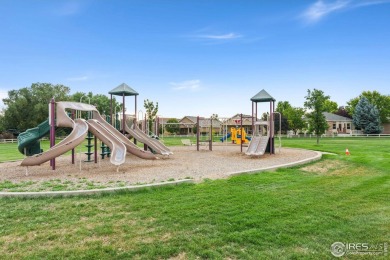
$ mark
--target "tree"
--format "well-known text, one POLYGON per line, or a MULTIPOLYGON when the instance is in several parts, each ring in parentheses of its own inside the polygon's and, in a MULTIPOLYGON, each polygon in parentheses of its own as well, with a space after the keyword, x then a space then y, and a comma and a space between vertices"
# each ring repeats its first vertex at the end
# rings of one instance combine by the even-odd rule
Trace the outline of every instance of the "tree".
POLYGON ((289 129, 293 130, 295 134, 299 130, 305 128, 306 124, 303 118, 305 113, 305 111, 303 108, 295 107, 290 107, 292 108, 288 108, 285 112, 286 117, 287 117, 289 129))
POLYGON ((144 101, 144 108, 145 108, 148 121, 148 124, 149 132, 152 132, 153 125, 153 121, 154 121, 158 112, 158 103, 157 101, 155 106, 153 102, 147 99, 145 100, 144 101))
MULTIPOLYGON (((282 114, 281 113, 281 132, 285 134, 289 130, 289 126, 287 117, 286 117, 282 114)), ((280 131, 279 127, 280 125, 280 118, 278 114, 276 114, 275 117, 275 131, 278 132, 280 131)))
POLYGON ((263 121, 267 121, 269 116, 269 113, 268 112, 264 112, 261 117, 260 119, 263 121))
POLYGON ((0 133, 4 132, 5 128, 4 125, 4 114, 3 116, 2 112, 0 112, 0 133))
POLYGON ((361 129, 366 134, 378 134, 381 132, 380 125, 380 117, 378 109, 372 104, 371 104, 367 98, 363 97, 359 100, 359 101, 355 108, 355 112, 353 116, 353 122, 357 128, 361 129))
POLYGON ((355 111, 355 109, 360 99, 363 97, 367 98, 369 102, 377 108, 379 112, 381 122, 386 123, 390 122, 390 96, 388 95, 383 95, 381 94, 377 91, 363 91, 359 96, 359 97, 354 98, 347 102, 348 106, 346 108, 349 113, 349 114, 353 115, 355 111))
POLYGON ((334 114, 345 117, 349 118, 353 118, 352 117, 349 113, 344 106, 340 106, 338 109, 338 111, 334 113, 334 114))
MULTIPOLYGON (((95 94, 95 95, 91 92, 86 93, 82 92, 77 92, 72 95, 71 95, 70 99, 75 102, 79 102, 86 103, 96 106, 96 107, 100 114, 105 115, 110 115, 111 109, 111 102, 110 98, 105 95, 101 94, 95 94)), ((114 96, 113 99, 113 112, 112 110, 113 114, 115 110, 115 107, 118 107, 117 112, 122 110, 122 104, 119 104, 116 100, 114 96)))
POLYGON ((323 91, 315 89, 313 91, 309 90, 307 96, 305 96, 306 101, 304 102, 304 106, 313 112, 308 113, 307 116, 309 124, 309 132, 315 132, 317 139, 317 144, 319 144, 319 140, 321 135, 329 128, 324 115, 325 109, 324 105, 326 100, 329 100, 330 96, 325 96, 323 91))
POLYGON ((177 119, 173 118, 172 118, 167 121, 167 125, 165 126, 165 130, 169 132, 169 133, 173 133, 174 134, 179 133, 180 129, 180 127, 178 123, 179 123, 177 119))
POLYGON ((325 108, 324 112, 335 113, 338 111, 338 104, 336 102, 329 100, 325 100, 324 105, 324 110, 325 108))
POLYGON ((8 92, 8 98, 2 99, 6 107, 4 111, 4 127, 7 129, 13 128, 22 131, 34 127, 48 119, 48 105, 52 97, 54 97, 56 101, 65 101, 69 100, 68 94, 70 90, 69 87, 59 84, 55 85, 48 83, 33 83, 31 87, 27 87, 16 90, 12 90, 8 92))
MULTIPOLYGON (((290 103, 287 101, 280 101, 277 103, 277 107, 275 111, 281 113, 282 117, 282 130, 286 131, 292 129, 295 133, 299 130, 305 127, 306 126, 305 122, 303 118, 306 111, 302 108, 296 107, 292 107, 290 103)), ((279 125, 275 125, 275 130, 278 131, 279 129, 279 125)), ((275 119, 275 123, 279 124, 279 119, 275 119)))
POLYGON ((277 106, 275 110, 277 112, 281 113, 282 115, 282 117, 286 117, 287 118, 286 112, 293 107, 291 105, 288 101, 279 101, 277 104, 277 106))

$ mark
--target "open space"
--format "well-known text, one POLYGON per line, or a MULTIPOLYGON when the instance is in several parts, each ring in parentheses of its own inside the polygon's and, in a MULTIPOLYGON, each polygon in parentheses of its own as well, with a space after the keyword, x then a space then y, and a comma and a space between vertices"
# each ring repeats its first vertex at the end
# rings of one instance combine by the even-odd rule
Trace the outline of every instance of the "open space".
MULTIPOLYGON (((60 258, 77 259, 100 259, 105 258, 128 259, 167 259, 219 258, 225 259, 258 258, 289 259, 331 259, 330 247, 335 241, 376 244, 389 243, 390 229, 390 138, 323 138, 318 146, 313 139, 298 138, 283 140, 284 146, 329 152, 335 155, 324 155, 320 161, 300 166, 256 174, 235 176, 216 180, 207 179, 199 183, 132 192, 120 192, 116 194, 84 197, 27 199, 6 198, 0 199, 0 255, 6 259, 56 259, 60 258), (344 155, 346 147, 350 150, 351 156, 344 155)), ((200 155, 210 155, 219 151, 205 152, 200 155)))

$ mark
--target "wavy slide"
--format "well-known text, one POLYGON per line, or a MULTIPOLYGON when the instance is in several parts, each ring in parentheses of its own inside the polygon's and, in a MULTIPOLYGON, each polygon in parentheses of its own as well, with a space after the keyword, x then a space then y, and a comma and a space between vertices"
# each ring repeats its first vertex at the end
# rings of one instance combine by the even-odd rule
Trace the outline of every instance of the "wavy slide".
POLYGON ((153 154, 151 152, 142 150, 128 139, 128 138, 121 133, 114 127, 110 124, 103 118, 102 118, 98 112, 99 111, 94 111, 93 114, 94 119, 96 119, 100 123, 108 130, 112 133, 115 133, 115 135, 126 147, 128 152, 134 155, 143 159, 147 159, 151 160, 156 159, 158 158, 153 154))
POLYGON ((125 162, 126 154, 126 147, 113 133, 108 130, 97 120, 93 119, 88 119, 87 123, 89 127, 89 131, 99 139, 105 143, 111 150, 110 162, 115 165, 117 166, 122 164, 125 162))
POLYGON ((61 155, 74 148, 83 142, 88 132, 88 126, 84 119, 76 119, 72 125, 73 130, 68 136, 59 143, 54 146, 49 150, 45 152, 25 158, 21 163, 21 166, 30 166, 39 165, 61 155))
POLYGON ((136 126, 133 123, 134 129, 127 126, 129 125, 125 124, 125 131, 131 135, 134 138, 142 143, 146 144, 149 147, 158 154, 165 155, 170 156, 168 155, 174 154, 167 147, 157 140, 153 138, 152 138, 143 132, 136 126))

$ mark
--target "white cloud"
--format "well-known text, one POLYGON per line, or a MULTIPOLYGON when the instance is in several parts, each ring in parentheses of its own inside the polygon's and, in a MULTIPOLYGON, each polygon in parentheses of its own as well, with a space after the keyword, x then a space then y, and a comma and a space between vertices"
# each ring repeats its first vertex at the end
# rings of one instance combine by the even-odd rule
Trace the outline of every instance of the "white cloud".
POLYGON ((69 81, 85 81, 89 79, 87 76, 81 76, 79 77, 72 77, 66 79, 69 81))
POLYGON ((209 39, 218 40, 228 40, 240 38, 242 37, 242 35, 234 33, 229 33, 227 34, 223 34, 205 35, 199 35, 195 37, 200 38, 209 39))
POLYGON ((196 91, 200 89, 200 80, 196 79, 198 80, 191 80, 179 82, 170 82, 170 86, 171 85, 173 90, 181 91, 182 90, 196 91))
POLYGON ((326 3, 322 0, 318 0, 313 4, 306 9, 302 15, 303 19, 307 22, 312 23, 314 23, 320 20, 326 16, 334 12, 347 8, 350 3, 350 1, 346 0, 338 0, 330 3, 326 3))
POLYGON ((319 21, 325 17, 335 12, 345 10, 362 7, 365 7, 374 5, 390 3, 390 0, 362 0, 358 1, 354 0, 342 0, 328 1, 318 0, 311 5, 302 13, 300 17, 307 23, 315 23, 319 21))

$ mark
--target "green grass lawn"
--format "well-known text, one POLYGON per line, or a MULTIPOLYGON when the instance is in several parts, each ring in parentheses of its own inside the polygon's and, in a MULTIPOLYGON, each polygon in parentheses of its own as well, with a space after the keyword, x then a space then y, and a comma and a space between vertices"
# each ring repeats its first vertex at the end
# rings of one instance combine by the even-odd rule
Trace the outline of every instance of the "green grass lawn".
MULTIPOLYGON (((169 258, 184 259, 331 259, 330 247, 333 242, 368 243, 373 245, 390 241, 390 139, 363 139, 335 138, 321 139, 320 145, 315 145, 315 139, 283 139, 283 146, 296 147, 331 152, 339 155, 325 155, 321 161, 303 166, 251 175, 243 175, 221 180, 207 181, 200 184, 146 190, 132 193, 126 192, 110 195, 66 198, 26 199, 0 199, 0 255, 2 259, 56 259, 60 258, 75 259, 165 259, 169 258), (348 147, 352 156, 345 156, 344 151, 348 147)), ((355 259, 354 255, 346 259, 355 259)))

